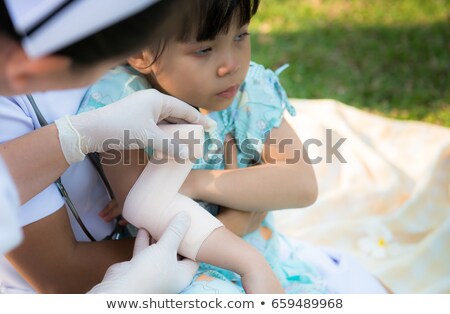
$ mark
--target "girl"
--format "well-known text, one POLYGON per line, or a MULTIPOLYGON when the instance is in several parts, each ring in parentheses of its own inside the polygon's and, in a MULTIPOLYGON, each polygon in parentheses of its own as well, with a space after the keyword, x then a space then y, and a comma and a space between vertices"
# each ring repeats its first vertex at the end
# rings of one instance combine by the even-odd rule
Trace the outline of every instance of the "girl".
MULTIPOLYGON (((271 210, 310 206, 317 198, 317 186, 314 172, 303 150, 302 142, 283 118, 286 109, 290 114, 295 114, 275 73, 250 62, 250 42, 248 28, 250 19, 257 11, 259 0, 245 0, 235 1, 195 0, 184 18, 184 30, 175 37, 161 39, 160 45, 148 47, 128 60, 130 67, 119 67, 113 70, 90 89, 81 105, 83 111, 103 106, 138 90, 152 88, 179 98, 206 113, 217 122, 217 129, 205 134, 205 155, 196 162, 179 191, 182 195, 220 207, 217 216, 227 228, 242 236, 263 254, 287 292, 326 292, 327 288, 318 271, 311 265, 291 255, 281 258, 280 253, 282 238, 274 229, 271 215, 266 213, 271 210), (210 147, 226 142, 211 154, 210 147)), ((119 204, 123 205, 131 187, 140 176, 146 163, 145 155, 126 155, 126 165, 105 165, 105 171, 113 186, 119 204)), ((242 278, 233 272, 206 264, 202 264, 196 280, 187 292, 205 292, 204 282, 209 282, 215 278, 232 282, 247 288, 246 278, 242 278)), ((230 259, 239 259, 246 265, 246 250, 228 250, 233 256, 220 255, 228 261, 216 260, 212 264, 227 268, 230 259)), ((221 240, 208 247, 209 253, 198 251, 208 259, 200 259, 207 263, 210 256, 224 251, 227 244, 221 240)), ((254 267, 258 277, 270 276, 254 267)))
MULTIPOLYGON (((147 229, 158 239, 160 229, 168 222, 172 213, 178 210, 190 210, 192 225, 181 246, 180 253, 187 257, 230 269, 240 274, 245 292, 256 293, 279 293, 284 292, 280 284, 264 257, 253 247, 222 226, 217 220, 189 198, 177 192, 192 167, 179 162, 172 161, 167 164, 156 163, 156 159, 152 158, 149 163, 136 182, 132 182, 133 186, 129 195, 130 186, 128 181, 114 179, 122 171, 121 167, 117 167, 113 170, 107 170, 114 190, 119 203, 124 205, 124 216, 133 224, 147 229), (161 189, 161 182, 165 183, 164 189, 161 189)), ((234 29, 233 34, 246 25, 257 8, 258 2, 253 3, 249 1, 241 3, 242 7, 237 6, 231 7, 226 18, 223 22, 234 29)), ((245 77, 249 62, 249 46, 242 58, 242 69, 237 77, 233 77, 233 85, 236 92, 245 77)), ((145 67, 152 62, 158 52, 148 49, 144 57, 136 56, 133 60, 145 67)), ((184 91, 178 90, 179 85, 174 87, 174 91, 166 91, 164 80, 156 79, 153 83, 157 85, 161 84, 158 89, 182 99, 184 91)), ((161 56, 161 61, 171 58, 168 54, 171 50, 172 39, 166 38, 164 42, 168 48, 161 56)), ((219 109, 223 109, 231 104, 234 95, 221 99, 219 109)), ((190 99, 187 101, 198 107, 204 107, 208 102, 190 99)), ((189 66, 190 60, 186 59, 186 64, 181 66, 189 66)), ((170 80, 171 70, 165 74, 170 80)), ((207 3, 198 2, 199 8, 207 3)), ((224 8, 214 5, 221 12, 224 8)), ((131 169, 126 169, 129 178, 131 169)))

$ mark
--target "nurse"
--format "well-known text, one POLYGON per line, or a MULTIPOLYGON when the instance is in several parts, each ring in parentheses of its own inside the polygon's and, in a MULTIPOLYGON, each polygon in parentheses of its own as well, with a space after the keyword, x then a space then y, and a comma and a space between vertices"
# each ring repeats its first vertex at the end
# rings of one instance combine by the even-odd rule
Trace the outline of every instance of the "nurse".
POLYGON ((0 158, 0 231, 0 255, 10 250, 20 242, 22 235, 17 218, 13 210, 19 207, 19 200, 17 192, 11 178, 10 177, 7 169, 2 160, 0 158))
MULTIPOLYGON (((191 107, 173 98, 154 92, 142 93, 129 100, 125 100, 108 110, 72 117, 76 110, 74 103, 64 104, 66 93, 81 95, 83 88, 65 92, 39 93, 34 95, 50 123, 42 128, 25 96, 3 97, 0 107, 1 126, 0 169, 0 253, 7 252, 25 236, 23 246, 29 247, 37 237, 32 236, 37 230, 44 243, 47 235, 50 246, 59 244, 63 229, 71 226, 61 197, 56 196, 59 192, 52 183, 72 165, 86 175, 94 190, 98 190, 99 183, 85 157, 89 152, 102 152, 104 140, 112 140, 120 147, 129 148, 124 141, 123 129, 128 129, 132 140, 148 143, 152 139, 156 150, 167 136, 155 124, 163 119, 201 124, 208 128, 210 122, 191 107), (54 228, 48 235, 32 222, 45 218, 54 228), (125 126, 110 122, 121 117, 128 115, 132 123, 125 126), (51 205, 44 208, 36 206, 49 197, 51 205), (19 227, 32 223, 23 235, 19 227), (52 225, 52 220, 62 218, 63 223, 52 225), (16 209, 22 203, 21 210, 16 209)), ((105 71, 121 62, 130 54, 139 48, 139 44, 162 30, 170 30, 169 21, 175 5, 179 8, 184 1, 169 0, 101 1, 85 1, 55 0, 41 1, 11 0, 0 2, 0 95, 15 95, 50 89, 62 89, 84 86, 96 80, 105 71), (154 23, 153 27, 139 27, 153 32, 137 34, 132 23, 154 23), (82 54, 87 47, 93 52, 94 58, 82 54), (117 34, 125 42, 117 45, 117 34)), ((28 261, 35 266, 30 268, 26 261, 26 249, 16 249, 8 254, 8 260, 25 261, 14 264, 21 271, 19 276, 7 260, 1 261, 0 292, 12 292, 29 291, 29 284, 44 292, 69 292, 87 290, 98 282, 108 265, 131 258, 134 244, 134 256, 131 261, 118 263, 110 267, 102 283, 92 292, 175 293, 184 288, 190 281, 197 267, 195 263, 187 260, 177 261, 176 256, 177 248, 189 224, 188 216, 181 214, 172 221, 159 243, 148 247, 148 234, 140 232, 135 243, 128 241, 102 241, 80 245, 78 250, 95 253, 84 256, 88 262, 75 258, 70 264, 74 273, 59 279, 57 272, 51 277, 38 262, 46 258, 55 263, 62 252, 56 250, 54 255, 36 256, 28 261), (119 253, 97 263, 95 252, 108 256, 109 248, 121 246, 119 253), (73 283, 72 278, 87 277, 87 281, 73 283), (162 266, 168 271, 156 273, 162 266), (139 282, 131 281, 139 277, 139 282)), ((75 185, 85 184, 74 179, 75 168, 68 173, 67 181, 75 185)), ((75 234, 77 241, 84 235, 75 234)), ((186 156, 181 150, 180 156, 186 156)))

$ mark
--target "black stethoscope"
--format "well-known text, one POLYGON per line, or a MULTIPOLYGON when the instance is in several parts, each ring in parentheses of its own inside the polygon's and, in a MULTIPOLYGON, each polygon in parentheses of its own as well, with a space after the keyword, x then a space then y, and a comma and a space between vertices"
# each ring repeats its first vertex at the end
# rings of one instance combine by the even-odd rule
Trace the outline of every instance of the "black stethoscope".
MULTIPOLYGON (((97 241, 88 230, 78 213, 67 191, 61 181, 61 176, 55 182, 56 185, 60 193, 64 199, 67 206, 77 222, 87 237, 92 241, 97 241)), ((115 199, 110 185, 107 179, 101 166, 99 154, 95 153, 89 153, 88 157, 97 171, 97 172, 101 178, 110 198, 111 199, 115 199)), ((118 224, 122 217, 120 216, 116 218, 116 224, 114 229, 112 233, 104 239, 110 239, 117 240, 129 236, 126 227, 118 224)), ((26 96, 30 103, 35 113, 39 123, 41 127, 48 125, 48 123, 43 116, 31 94, 27 94, 26 96)))

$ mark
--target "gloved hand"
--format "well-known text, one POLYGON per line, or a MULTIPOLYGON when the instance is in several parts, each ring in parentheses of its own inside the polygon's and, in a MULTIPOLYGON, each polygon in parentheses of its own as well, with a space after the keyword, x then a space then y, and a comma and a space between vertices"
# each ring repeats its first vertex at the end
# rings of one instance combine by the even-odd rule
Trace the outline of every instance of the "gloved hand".
MULTIPOLYGON (((111 149, 118 150, 143 148, 149 146, 158 151, 162 151, 164 146, 168 148, 168 154, 173 157, 175 153, 173 145, 164 145, 164 141, 169 144, 172 137, 161 130, 157 125, 160 121, 191 123, 203 125, 207 130, 215 127, 216 122, 199 113, 196 109, 173 97, 165 95, 153 89, 138 91, 110 105, 99 109, 73 116, 66 116, 55 121, 59 134, 59 138, 64 155, 69 165, 83 160, 87 153, 96 152, 104 152, 111 149)), ((187 145, 180 145, 178 157, 188 159, 188 152, 187 145)))
POLYGON ((182 212, 176 215, 159 241, 155 244, 149 246, 149 234, 141 228, 136 239, 133 257, 130 261, 112 265, 107 271, 105 276, 102 282, 94 287, 89 293, 110 293, 135 294, 177 293, 184 289, 191 281, 198 267, 197 263, 189 259, 177 260, 177 250, 190 224, 189 216, 186 213, 182 212))

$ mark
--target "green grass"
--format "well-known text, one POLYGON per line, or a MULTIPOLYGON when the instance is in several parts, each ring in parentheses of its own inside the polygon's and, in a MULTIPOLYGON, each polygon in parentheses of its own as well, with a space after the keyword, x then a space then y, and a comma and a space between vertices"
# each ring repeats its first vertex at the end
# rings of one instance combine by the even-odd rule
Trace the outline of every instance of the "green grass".
POLYGON ((368 111, 394 118, 424 121, 450 127, 450 0, 261 0, 261 6, 251 25, 253 52, 253 60, 273 69, 286 63, 291 65, 280 77, 290 97, 314 99, 331 98, 368 111))

